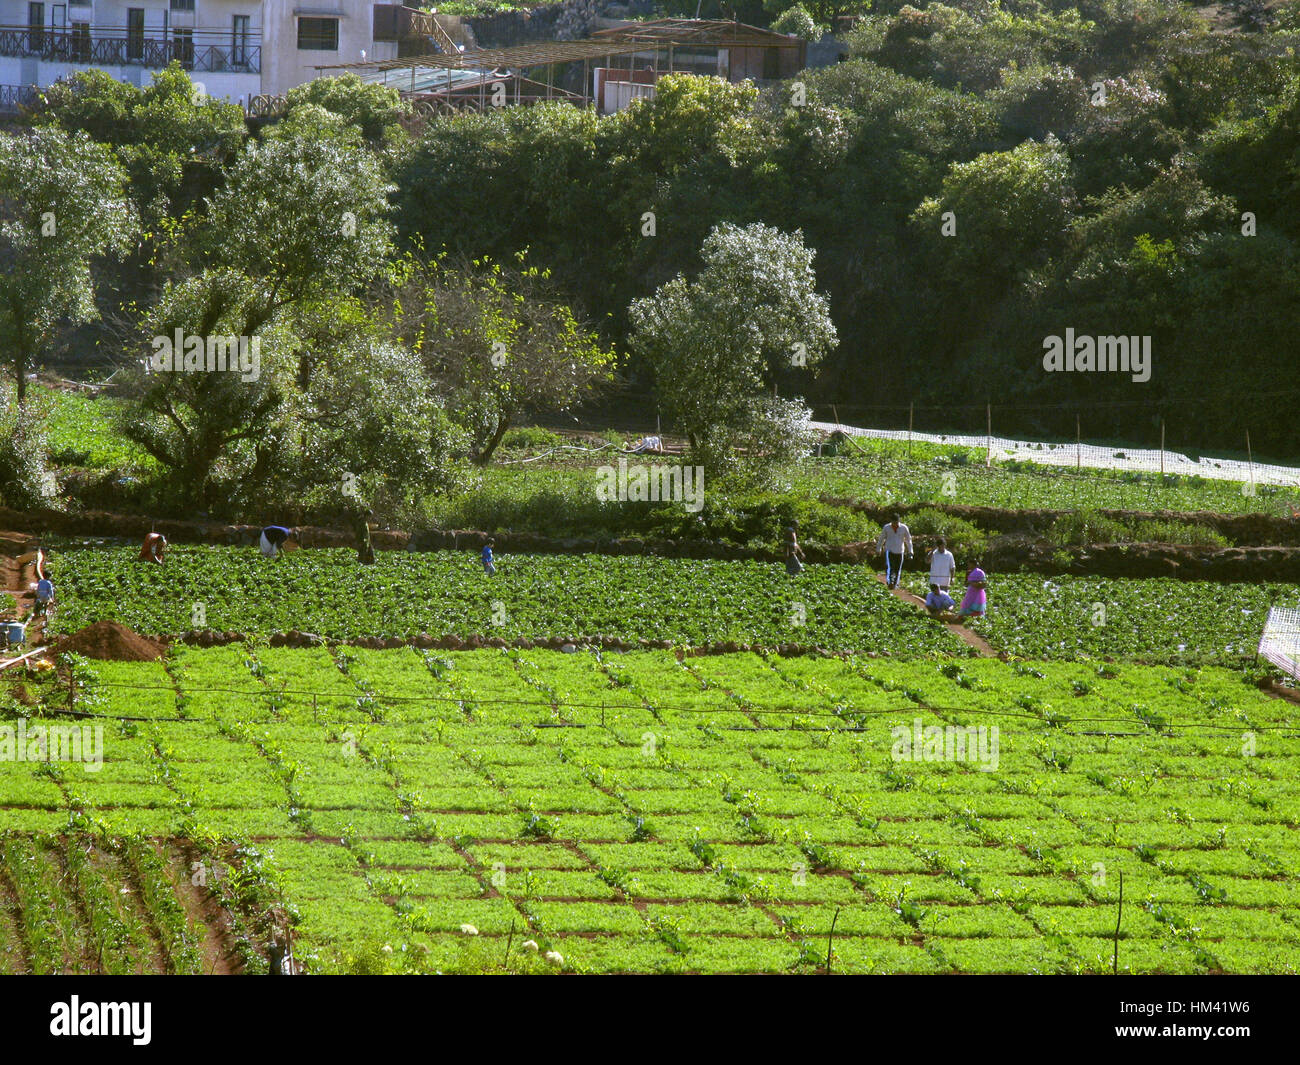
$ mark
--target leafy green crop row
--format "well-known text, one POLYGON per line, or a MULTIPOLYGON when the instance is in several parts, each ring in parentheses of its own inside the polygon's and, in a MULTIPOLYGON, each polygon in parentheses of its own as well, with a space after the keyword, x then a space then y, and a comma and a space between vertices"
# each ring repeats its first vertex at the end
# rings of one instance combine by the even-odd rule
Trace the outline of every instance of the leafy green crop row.
MULTIPOLYGON (((848 972, 1109 972, 1120 870, 1126 886, 1118 964, 1128 972, 1293 972, 1300 933, 1296 707, 1268 697, 1229 671, 1076 663, 790 659, 742 654, 678 661, 670 652, 590 653, 249 648, 177 649, 162 663, 88 665, 78 707, 151 720, 106 724, 103 770, 0 762, 0 829, 37 833, 73 822, 107 832, 258 840, 263 872, 294 916, 298 958, 312 971, 815 971, 824 964, 829 924, 836 919, 835 968, 848 972), (999 727, 997 766, 961 758, 900 757, 897 729, 910 730, 922 726, 999 727)), ((52 964, 65 953, 57 905, 39 931, 52 964)), ((19 886, 35 898, 46 878, 32 875, 19 886)), ((245 888, 216 874, 224 898, 245 888)))
POLYGON ((498 574, 487 578, 473 553, 382 554, 374 567, 358 566, 352 551, 301 551, 271 563, 252 550, 180 547, 169 553, 166 567, 140 565, 128 549, 69 551, 60 558, 60 605, 55 624, 64 633, 105 617, 115 619, 143 633, 160 634, 202 628, 251 633, 302 630, 336 638, 454 634, 533 638, 604 635, 698 643, 729 640, 759 644, 799 643, 902 654, 959 653, 965 648, 948 633, 887 594, 864 567, 813 567, 793 579, 776 563, 673 560, 654 557, 506 556, 498 559, 498 574))
MULTIPOLYGON (((989 615, 975 627, 995 648, 1024 657, 1071 659, 1080 656, 1130 658, 1149 662, 1240 665, 1254 658, 1270 606, 1295 606, 1300 599, 1300 586, 1272 584, 1227 584, 1169 579, 1129 579, 1074 577, 1045 577, 1033 574, 990 575, 989 615)), ((910 583, 917 594, 924 594, 923 578, 913 577, 910 583)))

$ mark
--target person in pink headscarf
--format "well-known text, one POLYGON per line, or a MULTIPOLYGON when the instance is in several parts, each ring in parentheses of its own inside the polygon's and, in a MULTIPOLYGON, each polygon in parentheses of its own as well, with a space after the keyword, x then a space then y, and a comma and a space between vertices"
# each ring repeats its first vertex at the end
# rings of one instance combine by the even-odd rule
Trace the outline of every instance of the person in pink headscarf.
POLYGON ((977 561, 975 565, 968 573, 966 591, 959 609, 959 618, 964 619, 984 616, 987 609, 986 575, 977 561))

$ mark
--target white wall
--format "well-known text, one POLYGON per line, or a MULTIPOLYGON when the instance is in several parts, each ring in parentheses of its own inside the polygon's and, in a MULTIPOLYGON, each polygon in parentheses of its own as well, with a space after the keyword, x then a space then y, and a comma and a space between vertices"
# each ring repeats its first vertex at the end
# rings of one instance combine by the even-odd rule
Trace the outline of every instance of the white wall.
POLYGON ((387 58, 396 55, 396 44, 376 44, 373 40, 373 9, 375 0, 263 0, 264 18, 262 92, 272 94, 280 94, 295 86, 323 75, 343 72, 317 71, 317 65, 361 62, 363 49, 367 59, 387 58), (339 18, 338 51, 302 50, 297 49, 297 22, 301 16, 339 18))
MULTIPOLYGON (((45 16, 47 29, 70 28, 74 22, 90 22, 92 37, 126 37, 128 8, 143 8, 146 41, 170 39, 172 28, 193 28, 196 59, 209 44, 229 49, 233 43, 233 15, 249 15, 248 46, 260 49, 260 73, 194 69, 190 76, 210 94, 241 102, 258 93, 276 95, 330 71, 317 71, 317 65, 360 62, 362 49, 370 61, 397 57, 397 43, 372 41, 374 0, 195 0, 195 12, 170 11, 168 0, 93 0, 89 5, 65 5, 66 14, 55 11, 56 4, 46 0, 45 16), (337 51, 298 50, 297 21, 302 16, 339 18, 339 46, 337 51)), ((61 60, 0 56, 0 84, 47 86, 61 76, 89 69, 90 65, 61 60)), ((148 85, 157 69, 134 63, 101 67, 113 76, 135 86, 148 85)), ((0 0, 0 26, 25 28, 28 24, 28 0, 0 0)))

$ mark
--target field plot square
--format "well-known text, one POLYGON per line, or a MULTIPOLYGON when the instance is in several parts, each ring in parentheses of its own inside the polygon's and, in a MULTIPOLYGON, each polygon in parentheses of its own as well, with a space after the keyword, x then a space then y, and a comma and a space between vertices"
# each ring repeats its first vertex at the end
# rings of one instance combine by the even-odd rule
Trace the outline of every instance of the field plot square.
POLYGON ((553 934, 563 935, 573 933, 614 933, 633 936, 646 934, 647 923, 636 910, 624 903, 616 902, 551 902, 543 900, 530 899, 519 903, 538 926, 553 934))
POLYGON ((833 945, 834 955, 833 967, 838 971, 847 973, 885 975, 902 974, 933 974, 948 971, 949 967, 918 945, 904 942, 894 938, 856 937, 837 937, 833 945))

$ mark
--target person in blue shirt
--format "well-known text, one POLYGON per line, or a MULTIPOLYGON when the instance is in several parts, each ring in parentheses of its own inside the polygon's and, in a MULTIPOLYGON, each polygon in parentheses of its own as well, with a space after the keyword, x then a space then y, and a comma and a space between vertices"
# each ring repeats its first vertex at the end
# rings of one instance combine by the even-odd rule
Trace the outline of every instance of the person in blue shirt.
POLYGON ((495 569, 493 553, 494 538, 489 538, 483 547, 481 555, 483 567, 487 575, 494 575, 496 571, 495 569))
POLYGON ((925 605, 931 617, 936 617, 954 609, 956 603, 950 595, 936 583, 931 583, 930 590, 925 599, 925 605))
POLYGON ((50 568, 45 566, 45 575, 37 582, 35 590, 35 605, 32 616, 43 616, 47 614, 54 595, 54 589, 50 574, 50 568))

